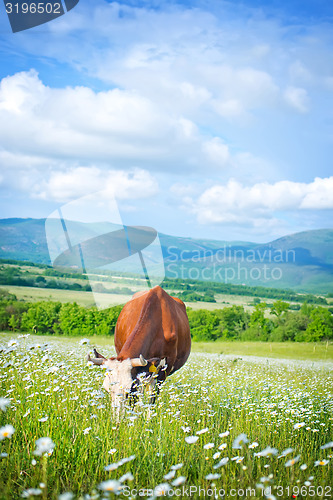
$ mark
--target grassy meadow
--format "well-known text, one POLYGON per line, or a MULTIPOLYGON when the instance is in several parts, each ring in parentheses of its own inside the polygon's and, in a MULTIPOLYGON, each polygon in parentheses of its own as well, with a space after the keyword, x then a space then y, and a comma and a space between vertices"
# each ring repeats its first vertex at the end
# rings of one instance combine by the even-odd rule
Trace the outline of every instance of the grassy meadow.
MULTIPOLYGON (((232 359, 225 355, 194 352, 184 367, 165 382, 156 404, 151 407, 144 395, 134 408, 127 407, 119 421, 113 413, 108 395, 101 389, 104 373, 101 368, 87 364, 85 358, 88 348, 77 339, 25 336, 1 333, 0 338, 1 391, 0 396, 0 499, 37 498, 49 499, 152 498, 174 496, 180 498, 291 498, 296 497, 329 498, 332 494, 332 408, 332 364, 261 359, 232 359)), ((113 353, 106 339, 97 338, 103 352, 113 353)), ((295 357, 307 356, 298 344, 295 348, 295 357)), ((319 351, 316 359, 325 358, 324 353, 319 351)), ((203 350, 204 346, 194 345, 194 350, 203 350)), ((227 346, 220 348, 227 355, 227 346)))
MULTIPOLYGON (((58 301, 63 303, 74 302, 85 307, 90 307, 96 304, 93 292, 84 291, 55 289, 49 289, 33 287, 9 285, 1 285, 2 288, 13 294, 19 299, 27 302, 46 301, 58 301)), ((186 306, 196 310, 200 309, 213 310, 233 306, 243 306, 246 311, 252 312, 254 309, 253 300, 253 296, 243 296, 224 294, 215 294, 216 302, 203 302, 185 301, 186 306)), ((132 298, 132 294, 124 295, 118 295, 113 296, 114 304, 109 294, 94 294, 98 296, 98 301, 108 306, 116 305, 120 303, 124 304, 132 298)), ((272 304, 275 299, 265 299, 266 304, 272 304)))

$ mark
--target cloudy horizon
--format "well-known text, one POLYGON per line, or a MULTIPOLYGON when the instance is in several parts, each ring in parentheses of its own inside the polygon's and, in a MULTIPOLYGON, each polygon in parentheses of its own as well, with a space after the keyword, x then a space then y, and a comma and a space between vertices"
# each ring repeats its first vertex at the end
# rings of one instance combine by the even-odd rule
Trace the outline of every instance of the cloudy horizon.
POLYGON ((286 234, 332 226, 333 192, 332 146, 333 140, 333 9, 321 2, 295 0, 283 6, 274 1, 214 2, 170 2, 81 0, 70 13, 42 26, 13 35, 5 15, 1 17, 0 132, 0 165, 1 217, 45 218, 65 203, 102 189, 117 197, 123 223, 152 226, 166 234, 224 240, 270 241, 286 234))

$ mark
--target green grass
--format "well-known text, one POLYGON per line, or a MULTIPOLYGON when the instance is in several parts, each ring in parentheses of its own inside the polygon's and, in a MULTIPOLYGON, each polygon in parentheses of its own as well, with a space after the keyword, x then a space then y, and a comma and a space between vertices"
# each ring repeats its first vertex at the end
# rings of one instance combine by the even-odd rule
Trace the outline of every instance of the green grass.
MULTIPOLYGON (((1 285, 2 288, 15 295, 19 300, 23 300, 28 302, 45 301, 75 302, 82 306, 90 307, 95 305, 95 300, 92 292, 56 289, 50 289, 34 287, 28 287, 9 285, 1 285)), ((186 306, 195 310, 200 309, 214 310, 235 305, 243 305, 247 311, 252 312, 254 308, 250 303, 253 301, 253 297, 247 296, 241 296, 225 294, 216 294, 216 303, 204 302, 194 302, 186 301, 186 306)), ((115 295, 100 293, 98 294, 98 301, 106 306, 112 306, 114 300, 114 305, 124 304, 132 298, 132 295, 115 295)), ((128 286, 135 291, 139 288, 135 285, 128 284, 128 286)), ((273 303, 274 299, 262 299, 267 303, 273 303)), ((116 283, 112 286, 123 286, 125 285, 116 283)))
POLYGON ((306 360, 328 360, 333 360, 333 344, 323 343, 309 343, 287 342, 236 342, 216 341, 214 342, 196 342, 192 343, 192 352, 199 352, 257 356, 261 357, 306 360))
MULTIPOLYGON (((233 355, 239 356, 243 355, 272 358, 319 361, 333 361, 333 343, 309 343, 287 342, 255 342, 227 341, 203 342, 192 342, 191 351, 197 353, 203 353, 233 355)), ((41 335, 30 335, 30 341, 42 343, 48 343, 50 339, 64 343, 70 344, 74 341, 78 342, 84 338, 83 336, 74 338, 72 337, 41 335)), ((89 336, 90 345, 99 345, 103 347, 103 353, 108 354, 108 350, 113 349, 114 341, 113 336, 89 336)), ((6 339, 8 335, 12 338, 16 338, 16 334, 8 332, 0 335, 0 341, 3 334, 6 339)))
MULTIPOLYGON (((310 362, 301 366, 291 363, 237 361, 195 352, 184 367, 166 381, 155 406, 148 409, 146 398, 141 399, 134 409, 127 408, 119 421, 113 415, 109 396, 101 390, 104 372, 100 367, 86 366, 86 347, 80 345, 79 339, 40 337, 16 338, 19 345, 6 349, 14 335, 1 333, 0 342, 4 350, 0 353, 1 381, 0 397, 10 398, 10 406, 5 413, 0 411, 0 427, 10 423, 15 429, 13 436, 0 441, 1 453, 5 453, 0 463, 0 499, 20 499, 23 492, 44 483, 39 498, 56 499, 61 492, 73 492, 76 499, 85 494, 97 499, 106 497, 98 487, 102 481, 110 479, 118 480, 129 471, 133 476, 133 481, 121 480, 131 488, 154 488, 159 484, 174 481, 163 478, 175 464, 183 464, 174 477, 184 476, 187 486, 209 488, 213 481, 218 489, 224 488, 227 498, 236 498, 230 494, 231 488, 253 488, 256 492, 251 498, 264 498, 257 484, 271 486, 273 494, 279 498, 290 498, 291 494, 276 495, 289 486, 315 488, 315 498, 324 498, 319 488, 332 484, 332 449, 319 448, 332 439, 332 372, 328 365, 313 368, 310 362), (55 444, 53 453, 46 457, 34 455, 37 438, 50 437, 55 444), (233 449, 233 441, 244 432, 250 442, 233 449), (269 446, 276 449, 271 456, 255 455, 269 446), (215 470, 214 465, 227 456, 230 461, 215 470), (193 435, 199 437, 196 443, 188 444, 184 438, 193 435), (118 461, 134 455, 134 459, 124 464, 118 461), (103 468, 112 463, 116 464, 110 472, 103 468), (211 473, 221 475, 213 480, 206 477, 211 473), (282 452, 288 448, 294 449, 286 457, 282 452), (294 465, 285 467, 290 459, 295 459, 294 465)), ((97 340, 104 352, 111 338, 97 340)), ((192 489, 191 498, 200 498, 192 489)), ((125 491, 117 498, 126 498, 125 491)))
POLYGON ((28 287, 8 285, 1 285, 2 288, 15 295, 19 300, 23 300, 28 302, 45 301, 58 301, 63 303, 70 302, 76 302, 80 305, 85 306, 91 306, 95 305, 94 298, 92 292, 77 291, 56 289, 51 289, 32 287, 28 287))

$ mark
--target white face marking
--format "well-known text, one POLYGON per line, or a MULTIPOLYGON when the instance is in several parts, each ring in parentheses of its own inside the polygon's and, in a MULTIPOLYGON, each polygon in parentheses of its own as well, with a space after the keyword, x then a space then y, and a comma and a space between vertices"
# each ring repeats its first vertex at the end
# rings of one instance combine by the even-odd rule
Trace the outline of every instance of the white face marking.
POLYGON ((103 386, 106 391, 110 393, 113 403, 119 404, 123 400, 125 399, 127 393, 129 393, 132 385, 133 381, 131 374, 132 366, 130 359, 122 361, 114 360, 107 360, 103 365, 106 369, 105 380, 104 378, 103 386))

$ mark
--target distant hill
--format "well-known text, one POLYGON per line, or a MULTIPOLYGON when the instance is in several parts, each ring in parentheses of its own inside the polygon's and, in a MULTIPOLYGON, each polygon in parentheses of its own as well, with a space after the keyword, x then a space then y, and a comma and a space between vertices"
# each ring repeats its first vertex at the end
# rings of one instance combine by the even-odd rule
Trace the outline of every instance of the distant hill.
POLYGON ((50 264, 50 260, 47 247, 45 232, 45 219, 26 219, 13 218, 9 219, 0 219, 0 258, 11 258, 19 260, 28 260, 37 263, 41 263, 50 264))
MULTIPOLYGON (((260 244, 249 242, 234 241, 230 242, 224 241, 176 237, 159 233, 167 276, 174 278, 188 278, 212 281, 219 281, 236 284, 244 284, 254 286, 260 285, 278 288, 288 288, 301 292, 322 293, 333 292, 333 229, 320 229, 288 235, 268 243, 260 244)), ((37 263, 50 264, 45 234, 45 219, 1 219, 0 224, 0 258, 10 258, 20 260, 27 260, 37 263)))

